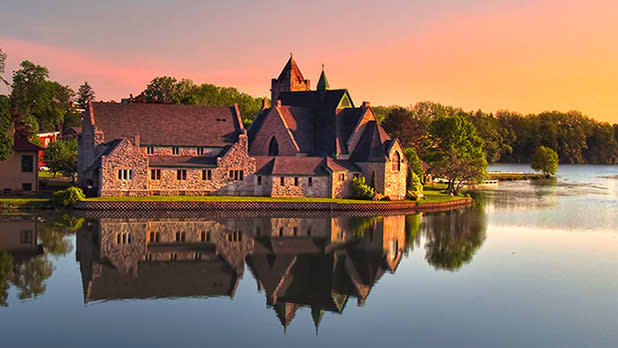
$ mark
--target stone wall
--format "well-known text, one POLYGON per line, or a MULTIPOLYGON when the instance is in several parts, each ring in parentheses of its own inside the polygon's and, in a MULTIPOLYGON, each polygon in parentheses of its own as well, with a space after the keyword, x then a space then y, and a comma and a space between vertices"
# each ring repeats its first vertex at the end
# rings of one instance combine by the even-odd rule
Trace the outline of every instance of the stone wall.
POLYGON ((353 194, 352 189, 352 181, 354 177, 354 173, 352 173, 345 171, 334 171, 331 175, 332 184, 331 187, 331 198, 352 198, 353 194), (340 180, 340 175, 344 175, 344 180, 340 180))
POLYGON ((271 188, 270 196, 275 197, 332 197, 329 192, 330 184, 330 178, 327 176, 312 176, 312 185, 309 187, 309 176, 264 176, 262 181, 265 177, 271 188), (298 185, 294 185, 296 177, 298 180, 298 185), (281 185, 281 177, 284 181, 284 185, 281 185))
POLYGON ((127 139, 123 139, 109 155, 101 157, 101 170, 99 190, 101 196, 132 195, 149 195, 148 184, 148 163, 145 157, 140 153, 139 149, 133 146, 127 139), (132 179, 118 179, 118 170, 126 170, 132 170, 132 179))
POLYGON ((406 181, 408 165, 406 158, 403 154, 403 150, 397 141, 392 147, 388 155, 391 161, 386 162, 384 170, 385 171, 384 194, 392 199, 405 199, 406 193, 406 181), (395 152, 398 152, 401 161, 399 170, 394 170, 392 160, 395 156, 395 152))

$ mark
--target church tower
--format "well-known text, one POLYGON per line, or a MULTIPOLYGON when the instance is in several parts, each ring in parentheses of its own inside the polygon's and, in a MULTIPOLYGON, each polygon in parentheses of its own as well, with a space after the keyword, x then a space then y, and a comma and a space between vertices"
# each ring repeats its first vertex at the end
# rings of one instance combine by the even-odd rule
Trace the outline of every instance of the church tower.
POLYGON ((274 106, 281 92, 296 91, 310 91, 310 80, 305 80, 295 61, 294 60, 291 54, 290 58, 277 79, 272 79, 271 88, 271 101, 274 106))

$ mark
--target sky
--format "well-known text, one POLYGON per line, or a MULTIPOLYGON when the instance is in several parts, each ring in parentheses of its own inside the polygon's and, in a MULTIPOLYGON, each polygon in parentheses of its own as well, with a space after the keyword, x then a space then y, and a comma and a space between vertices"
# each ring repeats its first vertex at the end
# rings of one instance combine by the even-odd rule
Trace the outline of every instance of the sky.
POLYGON ((292 52, 303 74, 315 88, 323 63, 331 88, 348 88, 356 105, 368 100, 374 105, 410 105, 427 100, 474 110, 493 112, 504 109, 524 113, 536 113, 548 110, 578 110, 597 120, 618 123, 618 2, 614 0, 479 0, 289 1, 253 0, 203 1, 119 0, 93 1, 4 0, 0 14, 0 47, 8 55, 5 79, 26 59, 49 68, 51 79, 76 89, 86 80, 93 87, 99 100, 117 100, 141 92, 152 78, 164 75, 191 79, 195 82, 235 87, 254 96, 269 96, 270 80, 278 75, 292 52))

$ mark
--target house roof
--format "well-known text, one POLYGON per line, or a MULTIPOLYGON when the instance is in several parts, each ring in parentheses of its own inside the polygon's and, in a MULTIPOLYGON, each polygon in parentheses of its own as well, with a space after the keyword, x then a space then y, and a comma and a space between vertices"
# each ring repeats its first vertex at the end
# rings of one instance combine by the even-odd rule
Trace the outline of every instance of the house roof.
POLYGON ((361 172, 360 168, 357 167, 352 161, 346 160, 337 160, 331 157, 327 157, 326 159, 326 163, 328 168, 333 171, 344 171, 357 172, 361 172))
POLYGON ((347 94, 349 98, 349 92, 345 89, 335 89, 337 90, 314 91, 304 91, 282 92, 279 95, 282 105, 298 106, 314 108, 315 109, 335 109, 339 104, 342 98, 347 94))
POLYGON ((329 88, 330 87, 324 71, 324 66, 322 66, 322 70, 318 83, 316 87, 318 91, 322 90, 328 90, 329 88))
POLYGON ((235 107, 200 106, 184 105, 127 103, 126 104, 95 102, 92 106, 92 113, 95 125, 98 130, 103 132, 105 141, 108 141, 125 137, 133 141, 135 135, 139 135, 141 144, 148 145, 206 146, 226 146, 236 142, 238 133, 242 130, 242 123, 235 107))
POLYGON ((288 127, 288 128, 297 144, 301 153, 312 153, 314 150, 314 120, 315 116, 311 109, 303 107, 287 106, 282 106, 277 108, 284 119, 288 127))
POLYGON ((360 140, 350 158, 351 160, 356 161, 379 162, 383 162, 387 159, 386 150, 391 143, 391 139, 382 128, 378 125, 376 121, 369 121, 366 125, 360 140))
POLYGON ((31 143, 25 139, 19 137, 15 137, 14 139, 14 143, 13 150, 16 151, 20 151, 35 152, 44 150, 41 147, 31 143))
POLYGON ((301 175, 326 176, 329 174, 324 170, 323 163, 324 159, 321 157, 308 157, 286 156, 255 156, 256 162, 256 174, 263 175, 301 175))

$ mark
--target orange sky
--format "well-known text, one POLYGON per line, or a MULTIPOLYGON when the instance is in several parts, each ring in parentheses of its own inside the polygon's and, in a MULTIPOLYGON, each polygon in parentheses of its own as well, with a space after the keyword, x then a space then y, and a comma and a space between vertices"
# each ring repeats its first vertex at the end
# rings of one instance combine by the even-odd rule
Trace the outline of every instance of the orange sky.
POLYGON ((23 0, 0 12, 0 47, 8 54, 6 78, 24 58, 48 67, 52 79, 76 88, 86 79, 95 89, 98 99, 115 100, 140 92, 153 77, 163 75, 192 78, 196 83, 206 82, 235 87, 255 96, 269 96, 270 78, 277 76, 292 51, 304 75, 315 85, 323 62, 332 88, 348 88, 356 104, 368 99, 374 105, 409 105, 426 99, 471 110, 480 108, 489 112, 505 109, 527 113, 548 110, 579 110, 595 119, 618 123, 618 29, 614 16, 618 13, 618 2, 598 0, 582 1, 474 0, 385 2, 378 8, 373 2, 343 1, 339 4, 318 0, 308 4, 281 4, 275 1, 196 5, 190 1, 176 2, 173 9, 159 3, 118 14, 113 7, 123 4, 85 3, 78 8, 66 0, 62 0, 53 8, 35 0, 23 0), (40 11, 31 14, 35 4, 40 11))

